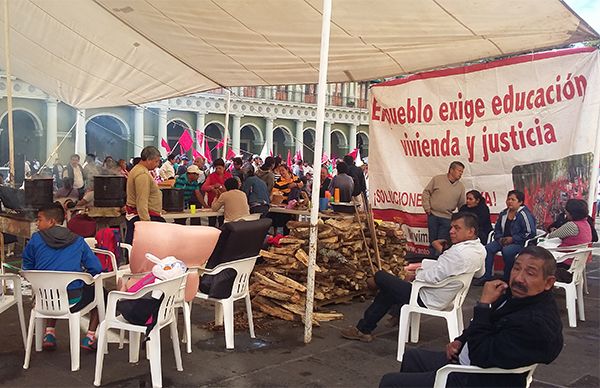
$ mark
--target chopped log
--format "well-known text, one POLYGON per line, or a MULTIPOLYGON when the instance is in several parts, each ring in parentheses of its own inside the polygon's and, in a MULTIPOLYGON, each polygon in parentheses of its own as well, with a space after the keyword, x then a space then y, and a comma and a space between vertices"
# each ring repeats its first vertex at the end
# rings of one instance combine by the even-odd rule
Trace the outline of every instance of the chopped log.
MULTIPOLYGON (((295 289, 286 286, 279 282, 277 282, 269 278, 268 277, 257 272, 252 273, 257 279, 259 283, 271 288, 279 292, 284 293, 289 295, 293 295, 295 293, 295 289)), ((274 276, 283 276, 275 273, 274 276)))
POLYGON ((338 242, 339 239, 337 235, 331 237, 322 239, 319 240, 319 243, 325 244, 330 243, 334 243, 338 242))
POLYGON ((259 253, 260 256, 267 260, 283 261, 287 261, 288 256, 279 254, 264 250, 260 250, 259 253))
MULTIPOLYGON (((296 251, 295 256, 295 257, 307 267, 308 267, 308 264, 309 258, 305 251, 301 248, 296 251)), ((317 265, 315 265, 315 271, 318 272, 322 272, 321 268, 317 265)))
POLYGON ((301 248, 301 244, 289 244, 279 247, 274 247, 270 248, 270 252, 275 254, 287 256, 293 255, 297 249, 301 248))
POLYGON ((279 241, 280 244, 299 244, 303 245, 307 243, 307 241, 303 239, 296 238, 291 236, 288 236, 281 238, 279 241))
POLYGON ((302 292, 306 292, 306 287, 303 285, 299 283, 294 280, 282 275, 278 274, 273 274, 273 277, 275 281, 281 284, 298 291, 302 292))
MULTIPOLYGON (((291 301, 293 297, 293 294, 289 294, 277 291, 273 289, 266 287, 261 290, 258 293, 259 296, 262 296, 274 299, 286 301, 291 301)), ((299 298, 300 297, 295 298, 298 300, 299 298)))
POLYGON ((257 308, 261 311, 277 318, 289 321, 294 321, 295 319, 294 314, 288 310, 282 308, 276 305, 267 299, 260 296, 256 296, 252 301, 252 305, 257 308))
POLYGON ((341 313, 335 312, 313 312, 313 318, 318 321, 330 321, 334 320, 343 319, 344 317, 345 316, 341 313))

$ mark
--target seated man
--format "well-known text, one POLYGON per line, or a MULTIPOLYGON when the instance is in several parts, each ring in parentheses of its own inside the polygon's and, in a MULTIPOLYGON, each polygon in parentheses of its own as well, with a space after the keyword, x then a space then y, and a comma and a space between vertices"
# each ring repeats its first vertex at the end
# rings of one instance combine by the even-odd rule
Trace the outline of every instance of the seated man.
MULTIPOLYGON (((462 335, 446 346, 446 352, 435 352, 418 349, 409 350, 405 353, 400 372, 384 375, 380 383, 380 387, 432 387, 437 369, 449 363, 478 366, 483 368, 496 367, 510 369, 522 367, 537 363, 549 364, 558 356, 563 346, 562 327, 560 316, 552 293, 555 277, 556 263, 551 253, 540 247, 531 246, 525 248, 518 256, 512 269, 509 284, 501 280, 494 280, 486 283, 479 301, 474 308, 474 315, 469 327, 464 330, 462 335)), ((480 387, 484 386, 507 387, 525 386, 525 376, 510 374, 487 375, 483 374, 450 374, 449 384, 453 386, 463 386, 480 387)))
MULTIPOLYGON (((486 252, 477 235, 477 217, 470 213, 454 213, 451 219, 450 238, 453 244, 450 248, 440 255, 436 262, 418 270, 415 275, 417 280, 433 284, 441 282, 451 276, 474 272, 476 277, 482 276, 484 271, 484 260, 486 252)), ((384 271, 378 271, 375 275, 375 281, 379 290, 373 302, 367 309, 356 327, 352 326, 342 330, 341 334, 344 338, 359 340, 365 342, 371 342, 373 338, 371 332, 376 328, 377 324, 394 305, 403 305, 409 303, 412 285, 409 281, 402 280, 384 271)), ((418 301, 421 306, 438 310, 444 310, 451 304, 461 287, 461 282, 451 283, 443 288, 430 288, 424 287, 420 289, 418 301)))
MULTIPOLYGON (((200 184, 198 181, 201 172, 197 165, 190 165, 185 173, 177 177, 174 186, 174 188, 182 189, 184 197, 184 207, 189 209, 190 205, 195 205, 199 208, 206 207, 206 203, 204 199, 204 195, 200 190, 200 184)), ((196 218, 192 217, 190 221, 190 225, 200 225, 200 218, 196 218)), ((185 224, 187 219, 176 219, 175 223, 185 224)))
MULTIPOLYGON (((37 218, 39 231, 33 234, 31 239, 25 248, 22 255, 23 259, 22 266, 23 270, 36 270, 82 272, 82 268, 93 276, 101 272, 102 268, 99 260, 91 250, 82 237, 76 235, 60 225, 64 222, 64 210, 60 204, 56 203, 39 210, 37 218)), ((71 305, 71 312, 79 311, 90 303, 94 298, 94 286, 86 284, 79 280, 71 283, 68 287, 69 301, 71 305)), ((95 350, 95 332, 99 322, 97 309, 93 309, 90 313, 90 320, 87 335, 82 339, 81 347, 88 350, 95 350)), ((52 350, 56 349, 55 328, 56 320, 48 318, 45 335, 43 339, 43 349, 52 350)))
POLYGON ((234 221, 242 217, 250 215, 248 201, 245 193, 239 190, 239 181, 235 178, 229 178, 223 183, 227 191, 219 195, 217 199, 212 203, 211 207, 214 212, 224 208, 224 218, 225 222, 234 221))

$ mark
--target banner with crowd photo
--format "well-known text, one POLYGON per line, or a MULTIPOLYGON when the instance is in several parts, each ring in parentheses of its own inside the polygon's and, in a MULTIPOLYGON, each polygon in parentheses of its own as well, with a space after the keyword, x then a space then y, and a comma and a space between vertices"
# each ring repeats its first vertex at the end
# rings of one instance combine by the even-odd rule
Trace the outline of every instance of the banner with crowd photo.
POLYGON ((506 192, 517 188, 526 194, 526 204, 533 212, 539 225, 549 225, 562 208, 567 198, 584 198, 592 204, 598 179, 600 116, 600 66, 598 49, 578 48, 526 55, 485 63, 418 74, 372 86, 370 101, 369 178, 370 199, 376 218, 401 222, 408 241, 409 250, 418 253, 427 253, 428 238, 426 217, 422 205, 422 190, 433 176, 447 172, 449 164, 455 160, 465 163, 465 171, 462 180, 467 190, 476 189, 482 192, 493 214, 492 219, 505 207, 506 192))

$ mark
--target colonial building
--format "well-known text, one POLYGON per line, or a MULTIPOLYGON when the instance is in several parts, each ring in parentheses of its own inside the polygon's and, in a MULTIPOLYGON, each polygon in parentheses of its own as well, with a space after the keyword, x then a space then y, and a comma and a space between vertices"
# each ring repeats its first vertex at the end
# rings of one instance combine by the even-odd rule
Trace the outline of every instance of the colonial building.
MULTIPOLYGON (((161 149, 161 139, 166 139, 175 152, 180 152, 176 142, 186 128, 198 142, 197 132, 203 132, 214 159, 223 152, 214 148, 224 135, 226 106, 226 94, 222 89, 135 106, 126 106, 79 111, 50 97, 36 87, 17 79, 13 83, 13 111, 15 135, 15 153, 24 155, 27 160, 36 159, 43 163, 48 158, 52 164, 57 157, 65 164, 73 152, 83 156, 87 153, 95 153, 100 160, 109 155, 116 159, 138 156, 143 146, 154 145, 161 149), (50 154, 60 145, 55 155, 50 154)), ((265 142, 274 155, 280 154, 285 158, 289 149, 293 156, 300 149, 305 160, 312 162, 315 136, 316 104, 316 84, 272 87, 240 87, 231 89, 228 144, 236 153, 260 154, 265 142)), ((329 84, 328 89, 324 131, 324 154, 340 157, 359 146, 362 158, 368 155, 367 83, 329 84)), ((0 166, 8 163, 8 145, 6 95, 6 78, 1 78, 0 86, 0 166)))

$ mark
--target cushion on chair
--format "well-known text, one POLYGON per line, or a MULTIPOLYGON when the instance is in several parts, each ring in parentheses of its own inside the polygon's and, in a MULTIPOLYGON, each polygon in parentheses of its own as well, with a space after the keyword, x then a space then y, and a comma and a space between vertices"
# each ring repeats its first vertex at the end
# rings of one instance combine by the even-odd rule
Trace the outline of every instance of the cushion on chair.
MULTIPOLYGON (((254 221, 241 221, 231 222, 224 224, 216 246, 207 263, 206 268, 211 269, 220 264, 257 255, 262 247, 269 228, 271 227, 272 220, 268 218, 264 218, 254 221)), ((200 290, 211 297, 220 299, 229 297, 231 294, 231 288, 236 275, 234 270, 227 269, 216 275, 203 275, 200 284, 200 290)))
MULTIPOLYGON (((188 267, 204 265, 213 251, 221 232, 218 228, 206 226, 193 226, 147 221, 138 221, 135 225, 135 229, 130 260, 130 266, 132 274, 150 272, 155 264, 145 258, 145 253, 150 253, 158 257, 174 256, 185 263, 188 267)), ((185 296, 186 301, 192 300, 197 292, 199 281, 197 273, 193 271, 188 275, 185 296)))

